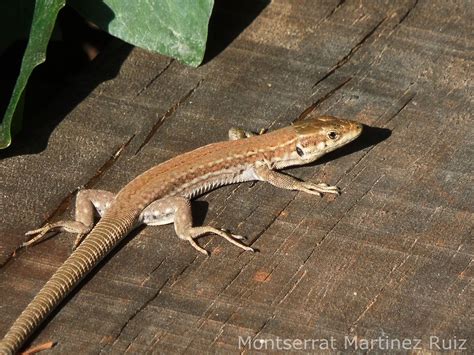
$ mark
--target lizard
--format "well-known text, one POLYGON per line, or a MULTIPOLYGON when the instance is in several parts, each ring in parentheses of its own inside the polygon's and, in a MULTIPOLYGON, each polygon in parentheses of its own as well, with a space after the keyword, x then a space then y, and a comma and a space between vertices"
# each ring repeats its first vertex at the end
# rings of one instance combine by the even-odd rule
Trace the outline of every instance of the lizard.
POLYGON ((292 166, 304 165, 313 162, 325 154, 351 142, 361 134, 363 126, 357 122, 329 116, 313 117, 267 133, 259 134, 232 128, 229 132, 229 141, 212 143, 172 158, 149 169, 126 184, 115 196, 110 192, 98 190, 80 190, 76 196, 75 211, 75 220, 64 220, 53 223, 46 223, 43 227, 26 233, 35 237, 23 245, 27 246, 43 237, 50 232, 64 231, 78 234, 74 250, 40 290, 14 323, 0 342, 0 354, 15 354, 35 330, 93 268, 129 233, 139 225, 160 225, 174 223, 174 229, 179 238, 188 242, 199 252, 208 255, 207 251, 196 243, 196 239, 205 234, 215 234, 246 251, 255 251, 243 243, 244 237, 210 226, 193 226, 190 199, 220 186, 247 181, 265 181, 277 187, 321 196, 325 193, 339 194, 339 188, 322 183, 305 182, 277 171, 292 166), (94 225, 95 214, 100 215, 100 220, 94 225))

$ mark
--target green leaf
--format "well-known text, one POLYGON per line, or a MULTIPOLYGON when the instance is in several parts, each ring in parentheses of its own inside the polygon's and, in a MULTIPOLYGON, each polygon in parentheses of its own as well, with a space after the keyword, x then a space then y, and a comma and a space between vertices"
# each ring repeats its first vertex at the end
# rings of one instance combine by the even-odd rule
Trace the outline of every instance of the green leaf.
POLYGON ((20 111, 23 108, 21 102, 23 93, 29 78, 34 68, 45 61, 47 46, 53 30, 58 12, 65 4, 65 0, 36 0, 28 44, 23 57, 20 73, 17 80, 2 122, 0 125, 0 149, 8 147, 11 143, 11 130, 13 126, 16 130, 20 125, 21 114, 15 113, 19 107, 20 111), (15 116, 15 125, 11 124, 15 116))
POLYGON ((69 4, 79 11, 83 16, 111 34, 125 41, 137 46, 173 57, 188 65, 196 67, 203 61, 207 36, 207 31, 214 0, 104 0, 100 1, 94 0, 72 0, 69 4))

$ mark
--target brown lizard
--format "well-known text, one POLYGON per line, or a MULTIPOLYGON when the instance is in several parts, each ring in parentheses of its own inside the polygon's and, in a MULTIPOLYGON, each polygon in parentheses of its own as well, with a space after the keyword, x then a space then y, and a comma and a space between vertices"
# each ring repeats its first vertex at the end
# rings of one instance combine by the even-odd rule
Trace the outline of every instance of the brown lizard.
POLYGON ((319 195, 323 193, 340 193, 336 186, 301 181, 276 171, 287 167, 311 163, 323 155, 350 142, 359 136, 362 130, 362 124, 329 116, 301 120, 290 126, 268 133, 257 135, 236 129, 229 131, 230 141, 210 144, 166 161, 146 171, 131 181, 115 195, 109 192, 96 190, 84 190, 79 192, 76 198, 75 221, 61 221, 46 225, 39 229, 28 232, 27 236, 37 234, 26 246, 40 239, 48 232, 61 230, 78 234, 77 247, 47 282, 13 324, 0 343, 0 354, 14 354, 48 315, 65 297, 129 232, 140 224, 157 225, 173 223, 178 237, 189 242, 195 249, 207 255, 207 251, 198 245, 195 239, 204 234, 212 233, 220 236, 244 250, 253 251, 251 247, 244 245, 241 241, 243 237, 209 226, 193 227, 190 200, 194 197, 222 185, 254 180, 266 181, 277 187, 319 195), (94 227, 94 211, 102 217, 94 227))

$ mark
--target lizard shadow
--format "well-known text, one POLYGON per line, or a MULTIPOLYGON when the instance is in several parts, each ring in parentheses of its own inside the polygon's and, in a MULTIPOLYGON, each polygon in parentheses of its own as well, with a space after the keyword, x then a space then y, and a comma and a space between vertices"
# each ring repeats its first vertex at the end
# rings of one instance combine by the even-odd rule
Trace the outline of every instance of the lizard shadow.
POLYGON ((191 206, 192 210, 193 220, 195 226, 202 226, 203 224, 209 208, 209 204, 207 201, 197 200, 193 200, 191 206))

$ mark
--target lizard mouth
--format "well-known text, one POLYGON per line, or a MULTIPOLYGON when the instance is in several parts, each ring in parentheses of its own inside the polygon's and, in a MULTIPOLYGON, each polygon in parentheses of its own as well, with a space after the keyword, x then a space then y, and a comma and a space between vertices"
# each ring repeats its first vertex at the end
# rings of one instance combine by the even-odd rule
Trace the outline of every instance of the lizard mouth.
POLYGON ((354 121, 347 121, 350 123, 347 132, 344 136, 344 139, 341 140, 339 146, 344 145, 354 140, 360 136, 363 130, 363 126, 361 123, 354 121))

